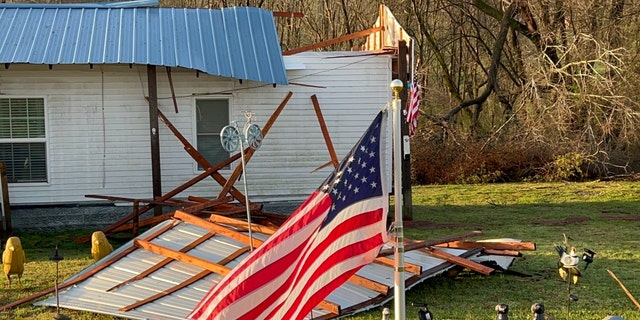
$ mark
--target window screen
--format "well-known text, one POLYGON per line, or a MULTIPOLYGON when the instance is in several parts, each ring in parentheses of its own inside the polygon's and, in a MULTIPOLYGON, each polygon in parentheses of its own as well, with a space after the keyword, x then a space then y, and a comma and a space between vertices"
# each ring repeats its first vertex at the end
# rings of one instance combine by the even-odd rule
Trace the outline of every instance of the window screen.
MULTIPOLYGON (((200 99, 196 101, 197 149, 204 158, 212 165, 216 165, 229 157, 229 153, 224 150, 220 142, 220 132, 223 127, 229 124, 229 100, 225 99, 200 99)), ((198 165, 198 170, 203 170, 202 166, 198 165)))

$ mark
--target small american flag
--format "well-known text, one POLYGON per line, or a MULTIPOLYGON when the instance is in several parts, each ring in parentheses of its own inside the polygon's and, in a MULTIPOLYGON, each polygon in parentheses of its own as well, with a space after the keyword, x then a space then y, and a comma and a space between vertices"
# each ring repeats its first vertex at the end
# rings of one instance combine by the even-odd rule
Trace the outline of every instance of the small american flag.
POLYGON ((275 233, 256 249, 205 295, 188 317, 192 319, 244 319, 248 320, 265 319, 288 320, 303 319, 333 291, 342 285, 362 267, 375 259, 382 245, 387 241, 386 222, 389 207, 385 152, 386 140, 387 112, 381 111, 363 136, 341 163, 322 184, 287 220, 275 233))
POLYGON ((410 137, 414 135, 416 131, 418 123, 417 120, 419 114, 420 94, 420 86, 418 85, 417 76, 414 72, 410 86, 410 90, 408 99, 407 103, 406 114, 406 120, 409 125, 409 131, 410 137))

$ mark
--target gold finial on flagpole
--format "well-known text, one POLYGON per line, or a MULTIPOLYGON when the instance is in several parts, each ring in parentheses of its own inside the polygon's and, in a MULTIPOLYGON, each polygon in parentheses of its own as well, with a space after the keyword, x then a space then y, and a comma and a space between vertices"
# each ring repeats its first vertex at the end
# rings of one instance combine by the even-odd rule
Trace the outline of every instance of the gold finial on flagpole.
POLYGON ((394 99, 399 99, 399 95, 402 90, 404 86, 403 81, 399 79, 395 79, 391 82, 390 86, 392 90, 394 95, 394 99))

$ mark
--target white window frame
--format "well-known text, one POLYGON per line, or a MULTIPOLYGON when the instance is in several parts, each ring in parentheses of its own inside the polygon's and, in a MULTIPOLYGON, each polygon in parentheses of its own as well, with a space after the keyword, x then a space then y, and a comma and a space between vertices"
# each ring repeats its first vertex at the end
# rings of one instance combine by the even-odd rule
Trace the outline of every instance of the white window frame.
MULTIPOLYGON (((31 185, 49 185, 51 177, 49 169, 50 167, 49 142, 48 125, 49 127, 48 110, 48 102, 45 96, 13 96, 9 95, 7 96, 0 96, 0 99, 12 99, 16 100, 27 99, 42 99, 43 103, 44 131, 44 137, 34 138, 5 138, 7 139, 0 138, 0 143, 44 143, 45 171, 46 178, 45 181, 15 181, 9 180, 9 185, 18 185, 22 186, 31 185)), ((8 179, 9 177, 9 173, 7 173, 8 179)))
MULTIPOLYGON (((232 108, 233 104, 232 97, 228 95, 221 95, 219 96, 211 96, 195 98, 193 101, 193 128, 194 146, 204 157, 203 151, 199 149, 198 138, 199 135, 198 130, 198 101, 207 100, 227 100, 227 118, 229 123, 223 124, 225 125, 229 124, 233 119, 231 118, 232 112, 232 108)), ((198 163, 194 161, 194 173, 200 173, 204 171, 202 168, 200 168, 198 163)), ((216 137, 215 142, 219 143, 221 127, 218 131, 214 130, 214 134, 216 137)), ((223 168, 219 171, 227 171, 233 169, 233 164, 231 164, 223 168)), ((211 160, 207 159, 211 164, 215 166, 218 162, 212 162, 211 160)), ((227 158, 232 154, 227 154, 227 158)))

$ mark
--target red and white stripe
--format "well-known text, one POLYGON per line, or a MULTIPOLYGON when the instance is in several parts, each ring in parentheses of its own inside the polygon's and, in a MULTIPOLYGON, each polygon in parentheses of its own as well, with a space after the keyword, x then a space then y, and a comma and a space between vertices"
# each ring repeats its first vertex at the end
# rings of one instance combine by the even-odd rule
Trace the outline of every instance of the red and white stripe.
POLYGON ((195 319, 302 319, 329 294, 341 285, 361 267, 374 260, 382 244, 386 242, 385 224, 387 207, 381 207, 379 203, 388 203, 386 198, 383 202, 375 198, 370 198, 343 210, 355 213, 340 214, 327 225, 321 228, 324 218, 330 209, 332 201, 326 193, 315 192, 287 221, 278 231, 259 247, 205 296, 188 318, 195 319))

